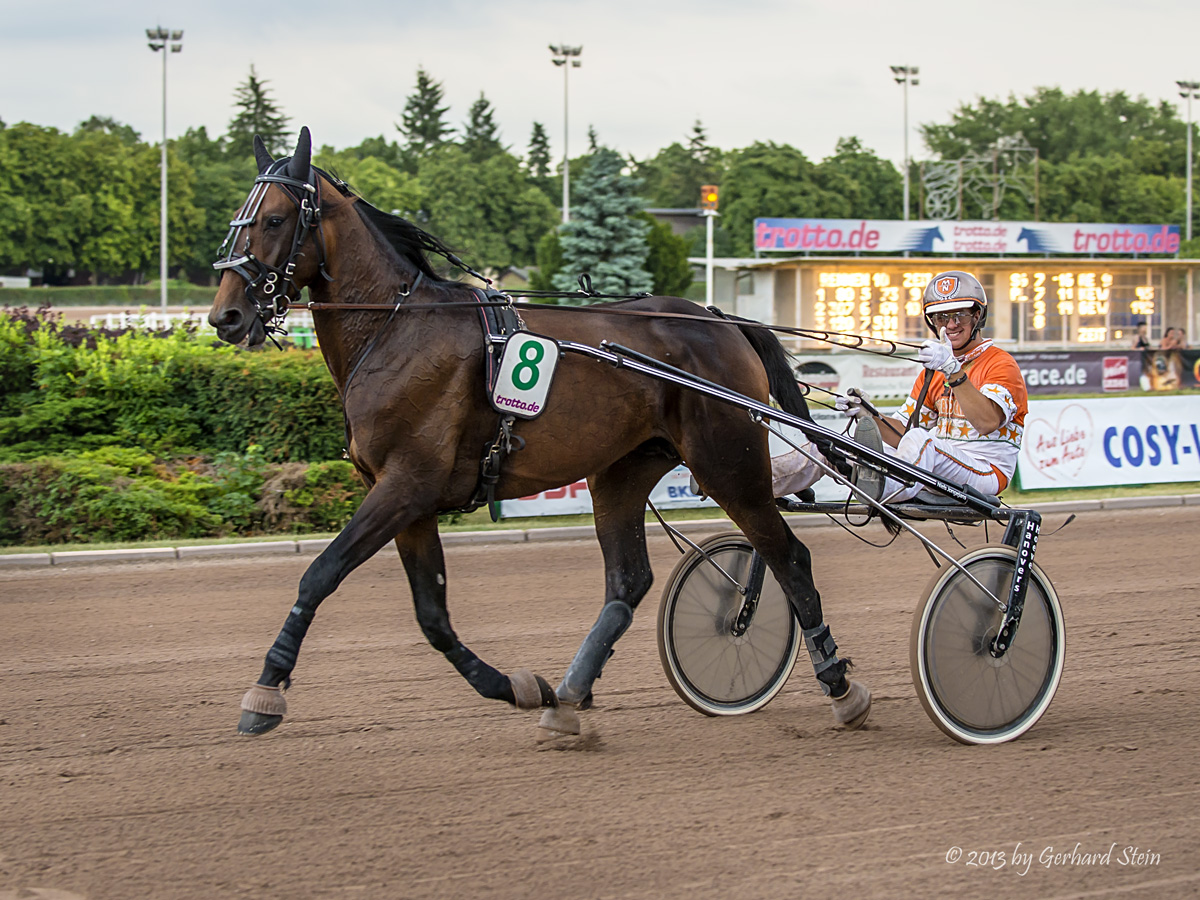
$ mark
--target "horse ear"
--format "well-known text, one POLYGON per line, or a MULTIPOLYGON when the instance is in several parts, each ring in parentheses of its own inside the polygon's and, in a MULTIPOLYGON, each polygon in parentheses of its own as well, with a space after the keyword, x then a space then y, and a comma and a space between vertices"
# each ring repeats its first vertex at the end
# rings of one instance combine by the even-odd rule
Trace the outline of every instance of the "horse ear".
POLYGON ((308 127, 304 125, 300 131, 297 147, 288 166, 288 175, 301 181, 307 181, 310 175, 311 163, 311 139, 308 127))
POLYGON ((253 140, 253 147, 259 173, 261 174, 265 173, 274 160, 265 145, 260 136, 256 134, 253 140))

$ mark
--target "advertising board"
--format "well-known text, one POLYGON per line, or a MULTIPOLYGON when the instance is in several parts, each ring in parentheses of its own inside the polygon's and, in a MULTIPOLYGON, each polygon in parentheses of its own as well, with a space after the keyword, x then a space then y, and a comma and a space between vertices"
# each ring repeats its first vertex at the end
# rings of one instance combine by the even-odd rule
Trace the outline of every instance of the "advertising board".
POLYGON ((1032 400, 1025 425, 1025 434, 1018 465, 1022 489, 1126 485, 1200 480, 1200 398, 1194 396, 1148 397, 1143 395, 1115 398, 1055 400, 1032 400))
POLYGON ((755 218, 754 247, 756 251, 824 252, 839 253, 874 252, 914 252, 958 255, 976 253, 995 255, 1026 254, 1175 254, 1180 248, 1180 226, 1164 224, 1067 223, 1001 221, 821 219, 801 218, 755 218))

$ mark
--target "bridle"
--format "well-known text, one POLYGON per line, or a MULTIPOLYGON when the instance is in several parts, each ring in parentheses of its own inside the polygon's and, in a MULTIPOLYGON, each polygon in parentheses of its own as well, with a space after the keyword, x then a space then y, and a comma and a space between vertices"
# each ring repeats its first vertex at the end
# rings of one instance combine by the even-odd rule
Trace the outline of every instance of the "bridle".
POLYGON ((315 167, 310 167, 311 181, 297 178, 285 173, 290 157, 275 161, 257 177, 247 199, 230 223, 230 229, 218 252, 219 258, 213 265, 218 272, 233 271, 246 281, 245 295, 254 307, 267 335, 285 332, 281 324, 291 304, 300 300, 300 291, 293 279, 298 258, 304 255, 301 249, 311 232, 314 236, 319 271, 326 280, 332 280, 325 269, 324 241, 321 226, 321 206, 320 183, 315 167), (278 185, 296 207, 298 214, 290 251, 282 266, 274 266, 255 256, 251 249, 248 228, 255 223, 263 201, 272 183, 278 185))

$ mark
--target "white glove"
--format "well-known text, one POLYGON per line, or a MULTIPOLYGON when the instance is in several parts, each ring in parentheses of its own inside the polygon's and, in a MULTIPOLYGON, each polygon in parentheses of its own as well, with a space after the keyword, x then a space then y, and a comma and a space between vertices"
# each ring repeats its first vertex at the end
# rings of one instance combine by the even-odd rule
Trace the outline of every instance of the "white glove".
POLYGON ((955 355, 953 347, 946 334, 945 328, 941 328, 939 340, 925 340, 918 352, 917 358, 927 369, 939 371, 948 378, 959 372, 962 367, 955 355))
POLYGON ((856 420, 865 417, 869 417, 871 414, 864 404, 871 404, 871 395, 857 388, 848 388, 845 396, 837 396, 835 403, 835 409, 851 419, 856 420))

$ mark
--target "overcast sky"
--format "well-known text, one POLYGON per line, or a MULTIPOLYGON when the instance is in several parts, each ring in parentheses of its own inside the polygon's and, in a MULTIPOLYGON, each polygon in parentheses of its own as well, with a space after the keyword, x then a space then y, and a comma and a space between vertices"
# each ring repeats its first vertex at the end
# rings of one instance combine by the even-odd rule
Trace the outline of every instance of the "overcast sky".
POLYGON ((982 96, 1000 98, 1045 86, 1129 93, 1177 103, 1176 79, 1200 80, 1200 3, 1196 0, 984 3, 901 0, 882 2, 774 0, 737 4, 724 0, 370 0, 257 2, 150 0, 0 0, 0 118, 70 129, 94 113, 128 123, 153 142, 161 132, 161 55, 148 49, 144 29, 158 24, 185 31, 183 52, 168 58, 169 136, 201 124, 221 135, 232 116, 233 93, 253 63, 295 128, 307 123, 317 145, 351 146, 372 135, 398 136, 395 126, 420 64, 444 85, 451 123, 458 126, 481 90, 493 104, 504 142, 523 155, 534 120, 547 126, 555 157, 562 155, 563 72, 552 65, 548 43, 583 45, 582 67, 570 72, 570 147, 573 156, 584 149, 589 124, 604 144, 640 158, 686 136, 699 118, 715 145, 729 150, 758 140, 792 144, 816 161, 831 154, 839 137, 855 135, 883 157, 903 159, 903 98, 888 65, 919 65, 921 85, 909 89, 910 153, 922 157, 917 124, 946 121, 958 106, 982 96))

